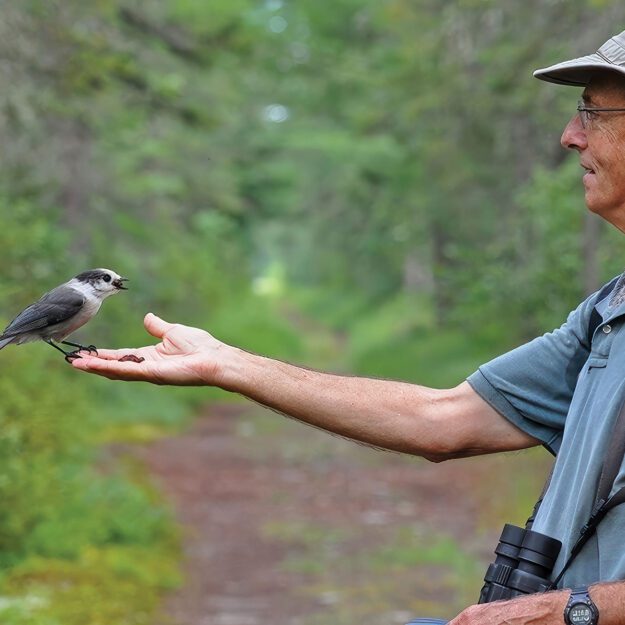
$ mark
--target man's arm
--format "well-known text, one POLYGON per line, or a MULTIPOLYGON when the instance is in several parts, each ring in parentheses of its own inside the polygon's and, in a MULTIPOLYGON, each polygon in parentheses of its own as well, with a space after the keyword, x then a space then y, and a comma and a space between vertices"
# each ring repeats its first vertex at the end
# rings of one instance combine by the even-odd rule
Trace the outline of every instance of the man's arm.
MULTIPOLYGON (((447 625, 564 625, 564 611, 570 595, 570 590, 566 589, 552 592, 534 594, 508 601, 503 601, 471 606, 456 617, 447 625)), ((589 589, 589 593, 599 612, 599 625, 625 625, 625 581, 614 582, 593 584, 589 589)))
POLYGON ((233 370, 231 390, 302 421, 352 439, 387 449, 422 456, 433 461, 530 447, 539 443, 508 422, 486 402, 465 382, 452 389, 438 390, 404 382, 358 377, 340 376, 314 371, 240 351, 230 360, 233 370))
POLYGON ((149 333, 162 340, 158 345, 134 349, 100 351, 98 356, 86 354, 72 363, 74 367, 113 379, 179 385, 210 385, 241 394, 268 407, 319 428, 377 447, 422 456, 433 461, 537 446, 541 442, 526 434, 500 415, 465 382, 452 389, 439 390, 402 382, 335 375, 314 371, 261 356, 224 344, 202 330, 168 323, 153 315, 146 315, 145 326, 149 333), (119 359, 129 354, 143 358, 144 362, 126 362, 119 359))

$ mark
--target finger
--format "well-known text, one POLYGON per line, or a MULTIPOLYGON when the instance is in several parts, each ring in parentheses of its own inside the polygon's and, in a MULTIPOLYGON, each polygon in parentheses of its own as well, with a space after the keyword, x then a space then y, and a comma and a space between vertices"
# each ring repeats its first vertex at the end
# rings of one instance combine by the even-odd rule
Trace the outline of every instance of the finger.
POLYGON ((70 362, 74 368, 87 372, 118 380, 135 381, 146 380, 148 376, 141 363, 131 362, 133 361, 121 362, 114 360, 107 360, 94 357, 81 357, 70 362))
POLYGON ((170 329, 174 327, 174 324, 169 323, 157 316, 152 313, 148 313, 144 319, 144 325, 147 331, 153 336, 157 338, 162 338, 165 333, 170 329))
POLYGON ((81 358, 84 358, 86 356, 90 356, 94 358, 98 358, 106 360, 118 360, 124 356, 135 353, 140 350, 128 348, 120 349, 112 350, 114 349, 102 349, 98 348, 96 355, 92 352, 84 351, 80 351, 81 358))

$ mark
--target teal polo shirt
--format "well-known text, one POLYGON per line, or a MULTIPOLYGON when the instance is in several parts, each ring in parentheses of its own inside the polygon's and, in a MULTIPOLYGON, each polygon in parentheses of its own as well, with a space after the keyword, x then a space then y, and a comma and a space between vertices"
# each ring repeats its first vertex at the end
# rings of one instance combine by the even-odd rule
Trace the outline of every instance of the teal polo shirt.
MULTIPOLYGON (((625 397, 625 302, 610 306, 611 294, 595 306, 602 320, 589 343, 588 328, 591 313, 599 296, 596 292, 578 306, 561 327, 499 357, 480 367, 468 380, 473 389, 511 423, 536 438, 557 455, 552 479, 532 529, 560 540, 564 545, 554 569, 554 577, 561 569, 582 527, 589 519, 612 429, 625 397)), ((560 587, 573 587, 598 581, 625 580, 625 503, 609 512, 571 566, 560 583, 560 587)), ((622 464, 613 491, 625 485, 625 468, 622 464)))

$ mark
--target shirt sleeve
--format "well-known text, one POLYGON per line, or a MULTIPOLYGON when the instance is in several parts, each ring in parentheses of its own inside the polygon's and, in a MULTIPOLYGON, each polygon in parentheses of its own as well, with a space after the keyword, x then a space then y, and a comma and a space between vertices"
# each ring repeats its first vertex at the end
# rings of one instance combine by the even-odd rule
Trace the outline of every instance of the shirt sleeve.
POLYGON ((483 365, 467 379, 472 388, 505 418, 525 432, 541 441, 551 453, 557 453, 560 445, 564 426, 579 374, 590 353, 588 327, 591 313, 597 297, 596 292, 583 302, 568 317, 566 322, 559 328, 513 350, 483 365))

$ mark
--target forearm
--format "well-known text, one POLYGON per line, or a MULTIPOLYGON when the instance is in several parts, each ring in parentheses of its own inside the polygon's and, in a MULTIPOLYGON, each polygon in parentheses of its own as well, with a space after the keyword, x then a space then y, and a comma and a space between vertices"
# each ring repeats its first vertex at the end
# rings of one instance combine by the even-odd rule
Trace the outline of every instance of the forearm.
MULTIPOLYGON (((451 621, 448 625, 564 625, 564 611, 570 595, 570 589, 534 594, 510 600, 471 606, 451 621)), ((599 612, 599 625, 625 625, 625 582, 616 582, 595 584, 590 587, 589 593, 599 612)))
POLYGON ((391 450, 422 456, 435 461, 451 458, 529 446, 533 441, 514 428, 498 415, 488 414, 497 430, 479 440, 470 433, 483 430, 475 425, 485 416, 477 412, 490 409, 465 383, 456 389, 440 390, 402 382, 327 374, 288 364, 233 348, 223 364, 223 388, 243 395, 273 409, 315 426, 364 443, 391 450))
POLYGON ((599 621, 601 625, 625 625, 625 581, 618 581, 618 582, 594 584, 590 587, 589 594, 597 606, 600 616, 599 621))
POLYGON ((441 401, 435 390, 399 382, 334 375, 315 371, 237 350, 231 361, 231 375, 226 385, 228 388, 273 409, 315 426, 364 443, 392 450, 421 455, 426 455, 437 448, 436 423, 436 403, 441 401))

